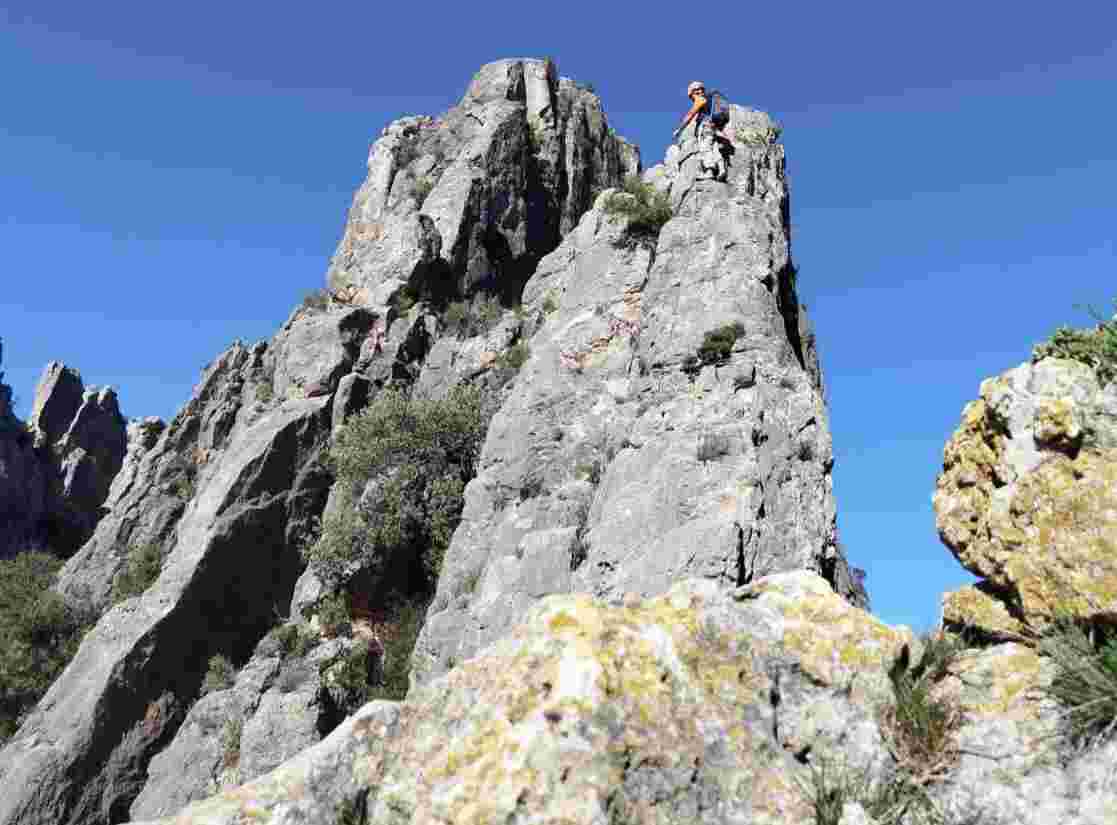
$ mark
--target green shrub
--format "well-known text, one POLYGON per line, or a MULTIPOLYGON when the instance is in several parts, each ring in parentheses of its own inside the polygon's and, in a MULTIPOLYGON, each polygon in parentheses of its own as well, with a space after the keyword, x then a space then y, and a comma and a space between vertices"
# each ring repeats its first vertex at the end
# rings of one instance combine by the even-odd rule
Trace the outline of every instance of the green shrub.
POLYGON ((1055 677, 1046 692, 1066 710, 1064 718, 1065 732, 1074 745, 1086 746, 1106 741, 1117 727, 1117 632, 1094 631, 1094 638, 1070 618, 1062 617, 1055 622, 1051 631, 1038 642, 1039 651, 1050 658, 1055 666, 1055 677))
POLYGON ((504 309, 496 295, 479 293, 469 301, 456 301, 449 304, 443 314, 442 319, 447 328, 462 337, 471 337, 487 333, 498 324, 503 316, 504 309))
POLYGON ((934 686, 947 675, 949 664, 963 647, 958 637, 939 632, 925 636, 923 640, 923 655, 915 667, 891 673, 896 704, 882 709, 880 723, 890 750, 900 769, 919 786, 939 778, 952 768, 958 756, 955 744, 955 733, 961 722, 961 713, 955 702, 933 696, 934 686))
POLYGON ((516 370, 520 368, 526 363, 530 356, 530 346, 525 342, 522 341, 515 344, 499 356, 496 362, 497 368, 508 368, 516 370))
POLYGON ((305 294, 302 303, 303 308, 312 311, 324 311, 329 308, 330 298, 330 293, 324 289, 316 289, 305 294))
POLYGON ((223 756, 223 766, 228 767, 234 767, 239 763, 240 751, 243 729, 243 721, 238 717, 234 717, 227 720, 222 730, 221 741, 223 756))
POLYGON ((85 632, 91 627, 96 618, 89 606, 66 602, 61 596, 50 590, 61 562, 47 553, 27 551, 9 560, 0 560, 0 744, 15 732, 22 716, 34 706, 73 657, 85 632))
POLYGON ((622 214, 631 217, 627 233, 632 236, 655 237, 672 216, 672 211, 669 198, 666 192, 657 191, 653 185, 642 182, 638 176, 632 175, 625 179, 621 192, 610 196, 603 205, 604 210, 611 214, 622 214))
POLYGON ((202 695, 231 688, 235 682, 236 670, 231 661, 223 655, 217 654, 210 658, 207 671, 203 680, 201 691, 202 695))
POLYGON ((709 331, 705 335, 702 343, 697 350, 697 358, 704 364, 715 364, 724 362, 729 358, 736 340, 744 334, 744 326, 739 322, 732 322, 709 331))
POLYGON ((292 622, 281 626, 272 631, 273 636, 276 640, 281 658, 295 657, 302 658, 320 642, 318 635, 304 626, 292 622))
POLYGON ((270 381, 264 381, 256 385, 256 398, 259 402, 267 404, 273 400, 274 392, 272 385, 270 381))
POLYGON ((405 287, 396 293, 395 298, 396 307, 399 312, 404 314, 410 311, 418 301, 419 297, 415 290, 409 287, 405 287))
POLYGON ((319 539, 303 551, 306 559, 322 579, 336 586, 359 569, 370 570, 375 581, 393 568, 406 567, 412 559, 419 559, 432 588, 440 568, 441 558, 460 519, 464 486, 473 474, 485 430, 480 391, 471 387, 457 387, 441 400, 411 398, 403 392, 389 389, 379 394, 370 406, 348 420, 335 437, 330 451, 343 501, 324 521, 319 539), (377 484, 362 496, 366 483, 376 478, 377 484))
POLYGON ((171 484, 171 489, 172 493, 182 500, 188 502, 194 497, 196 490, 193 478, 188 475, 184 475, 175 479, 171 484))
POLYGON ((343 593, 334 593, 324 598, 319 605, 317 613, 322 633, 327 638, 342 634, 347 634, 351 625, 351 618, 348 600, 343 593))
POLYGON ((381 670, 379 683, 370 689, 369 699, 403 700, 407 694, 412 653, 423 623, 427 605, 398 598, 390 603, 389 621, 382 641, 384 648, 384 665, 381 670))
POLYGON ((547 316, 558 310, 558 301, 552 293, 548 293, 545 297, 542 306, 542 310, 547 316))
POLYGON ((419 206, 421 207, 435 186, 434 180, 428 176, 424 176, 417 179, 414 186, 414 196, 419 206))
POLYGON ((1105 320, 1096 312, 1092 313, 1098 325, 1092 329, 1076 329, 1065 327, 1058 328, 1049 340, 1034 346, 1032 358, 1034 362, 1046 357, 1055 357, 1076 360, 1093 368, 1103 386, 1117 378, 1117 319, 1105 320))
POLYGON ((115 576, 112 589, 112 599, 114 604, 142 593, 155 582, 160 573, 163 559, 159 546, 149 543, 131 547, 124 569, 115 576))

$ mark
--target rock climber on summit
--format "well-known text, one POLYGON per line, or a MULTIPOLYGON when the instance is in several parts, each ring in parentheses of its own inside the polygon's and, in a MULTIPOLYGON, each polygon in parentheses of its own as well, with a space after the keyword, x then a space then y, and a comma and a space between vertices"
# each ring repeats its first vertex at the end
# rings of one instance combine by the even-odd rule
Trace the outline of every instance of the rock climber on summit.
POLYGON ((703 130, 704 123, 711 113, 711 106, 710 101, 706 94, 705 85, 700 81, 693 81, 688 85, 687 94, 692 101, 692 105, 681 125, 673 132, 673 136, 676 140, 693 121, 694 123, 694 137, 699 138, 703 130))
POLYGON ((733 154, 733 149, 720 133, 729 121, 729 111, 714 112, 714 101, 720 98, 724 107, 724 97, 718 90, 708 94, 702 81, 695 81, 688 84, 687 93, 693 103, 682 123, 673 133, 673 140, 677 140, 682 134, 686 133, 685 143, 695 148, 701 172, 699 176, 724 181, 728 170, 728 155, 733 154), (687 131, 693 122, 693 131, 687 131))

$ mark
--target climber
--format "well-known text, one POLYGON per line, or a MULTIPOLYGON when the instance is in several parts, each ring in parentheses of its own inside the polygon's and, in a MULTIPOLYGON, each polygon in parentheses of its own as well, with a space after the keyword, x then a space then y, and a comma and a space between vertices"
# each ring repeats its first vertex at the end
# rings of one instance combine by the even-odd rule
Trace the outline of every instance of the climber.
POLYGON ((691 123, 695 122, 694 135, 697 138, 701 137, 705 120, 711 115, 711 104, 706 94, 704 83, 695 80, 689 84, 687 90, 687 96, 692 101, 692 105, 680 126, 674 132, 672 137, 676 140, 691 123))
POLYGON ((697 153, 701 171, 700 176, 724 182, 728 171, 728 155, 732 154, 732 148, 719 132, 729 123, 729 113, 724 108, 724 96, 716 91, 708 95, 702 81, 694 81, 688 85, 687 93, 693 104, 681 124, 673 134, 673 139, 677 140, 693 121, 693 138, 697 144, 697 153), (714 104, 719 98, 722 102, 723 110, 715 113, 714 104))

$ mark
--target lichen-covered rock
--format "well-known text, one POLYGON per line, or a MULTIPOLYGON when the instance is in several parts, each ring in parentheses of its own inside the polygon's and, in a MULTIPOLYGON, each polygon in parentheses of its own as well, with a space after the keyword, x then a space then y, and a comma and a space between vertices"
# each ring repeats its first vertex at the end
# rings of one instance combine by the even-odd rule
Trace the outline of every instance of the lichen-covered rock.
POLYGON ((794 755, 808 761, 841 746, 864 765, 887 760, 878 742, 858 734, 874 700, 889 700, 868 687, 859 695, 854 673, 871 685, 888 685, 887 672, 905 653, 911 634, 890 630, 834 594, 829 584, 807 572, 771 576, 733 594, 708 581, 682 581, 661 597, 645 602, 634 596, 610 606, 583 595, 552 596, 533 606, 523 624, 475 658, 416 691, 402 705, 372 703, 321 743, 254 782, 191 806, 163 823, 229 825, 248 820, 269 823, 335 821, 346 809, 371 825, 416 822, 486 823, 511 819, 524 823, 679 822, 808 825, 814 818, 799 782, 809 770, 794 755), (830 719, 811 717, 797 697, 808 696, 832 708, 830 719))
POLYGON ((980 399, 966 406, 961 426, 944 448, 944 466, 933 501, 940 536, 964 567, 983 579, 980 599, 968 594, 948 597, 951 624, 968 625, 1005 639, 1021 623, 1042 628, 1057 612, 1088 619, 1117 619, 1117 384, 1101 389, 1092 369, 1075 361, 1050 358, 1016 368, 982 384, 980 399), (994 597, 1003 602, 1003 611, 987 604, 994 597))
MULTIPOLYGON (((734 587, 779 570, 810 569, 824 573, 838 592, 856 602, 864 598, 838 546, 831 477, 833 454, 819 378, 806 361, 788 246, 787 205, 782 146, 764 144, 737 148, 726 181, 694 180, 676 171, 669 184, 693 191, 655 240, 633 234, 629 218, 609 213, 609 191, 539 266, 524 290, 526 361, 488 431, 477 477, 467 487, 465 507, 413 659, 413 681, 422 683, 499 637, 538 599, 550 593, 587 592, 602 597, 633 591, 645 596, 663 592, 681 577, 704 576, 734 587), (698 358, 708 334, 736 322, 739 331, 723 356, 698 358)), ((474 367, 471 359, 437 345, 430 356, 444 373, 474 367)))
POLYGON ((1073 755, 1062 751, 1059 727, 1062 711, 1046 693, 1055 672, 1052 663, 1024 645, 1008 643, 984 649, 967 651, 951 663, 949 675, 938 688, 939 695, 955 697, 963 713, 963 722, 956 735, 959 762, 943 783, 930 791, 948 822, 979 822, 983 825, 1046 825, 1056 823, 1071 825, 1103 825, 1117 820, 1117 742, 1073 755))

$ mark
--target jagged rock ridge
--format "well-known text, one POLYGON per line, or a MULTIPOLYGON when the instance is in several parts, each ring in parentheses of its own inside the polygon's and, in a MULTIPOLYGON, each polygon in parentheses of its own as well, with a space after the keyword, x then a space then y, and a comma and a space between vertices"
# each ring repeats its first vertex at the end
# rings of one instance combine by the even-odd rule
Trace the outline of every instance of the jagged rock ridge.
POLYGON ((46 367, 36 389, 30 420, 25 425, 16 418, 11 406, 11 389, 0 380, 0 559, 27 549, 40 549, 68 558, 89 538, 102 514, 111 483, 121 468, 128 448, 127 425, 120 411, 116 393, 110 388, 86 388, 78 371, 55 361, 46 367))
MULTIPOLYGON (((278 616, 297 620, 322 591, 298 555, 333 480, 320 458, 332 430, 381 388, 399 384, 438 396, 459 381, 486 382, 504 403, 494 422, 414 665, 420 683, 510 629, 546 593, 662 594, 681 576, 706 577, 724 590, 781 570, 816 569, 843 599, 864 601, 837 545, 830 475, 832 456, 816 354, 795 294, 781 147, 766 115, 734 107, 735 143, 727 180, 711 180, 686 147, 648 177, 670 191, 677 214, 656 240, 635 237, 624 219, 608 214, 601 195, 640 167, 636 151, 610 131, 596 96, 558 75, 550 61, 507 60, 483 67, 458 106, 439 118, 405 118, 388 126, 370 154, 368 179, 358 192, 328 274, 338 300, 296 309, 272 341, 231 347, 206 369, 190 401, 164 429, 156 421, 139 425, 96 532, 62 572, 61 591, 87 595, 106 612, 69 667, 0 756, 0 784, 17 790, 0 800, 0 823, 103 823, 172 813, 172 808, 263 772, 337 725, 318 677, 291 682, 264 634, 278 616), (446 330, 437 312, 440 302, 481 292, 524 306, 484 334, 464 340, 446 330), (133 549, 154 546, 163 557, 162 573, 144 594, 114 605, 113 586, 133 549), (744 328, 725 360, 694 369, 692 356, 712 328, 736 321, 744 328), (224 654, 241 667, 234 686, 195 702, 209 657, 224 654), (227 773, 212 744, 225 720, 242 724, 244 761, 227 773), (516 343, 529 343, 532 355, 514 380, 498 366, 498 355, 516 343), (475 593, 461 591, 470 576, 480 585, 475 593), (511 606, 493 613, 498 596, 511 606)), ((340 652, 320 644, 307 665, 340 652)))

